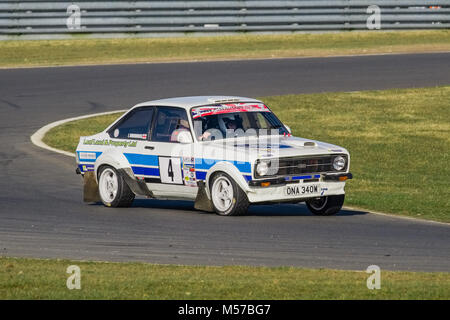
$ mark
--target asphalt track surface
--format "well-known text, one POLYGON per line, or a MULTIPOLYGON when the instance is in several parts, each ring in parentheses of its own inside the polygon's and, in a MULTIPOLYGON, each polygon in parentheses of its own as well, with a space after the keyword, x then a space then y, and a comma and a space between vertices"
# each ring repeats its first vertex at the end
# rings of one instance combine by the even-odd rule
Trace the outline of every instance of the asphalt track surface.
POLYGON ((111 261, 144 261, 153 263, 226 265, 237 264, 275 266, 284 265, 362 270, 375 263, 383 269, 401 270, 450 271, 450 229, 448 225, 423 222, 377 215, 355 211, 344 211, 333 217, 312 217, 304 205, 253 206, 245 217, 220 217, 212 214, 195 211, 191 202, 138 199, 132 208, 114 209, 95 204, 89 205, 82 202, 82 180, 75 173, 74 159, 35 147, 30 141, 30 135, 49 122, 84 114, 127 108, 138 102, 164 97, 219 94, 249 96, 253 97, 280 94, 435 86, 450 84, 450 53, 394 55, 299 59, 122 65, 23 69, 0 69, 0 255, 11 256, 104 260, 111 261))

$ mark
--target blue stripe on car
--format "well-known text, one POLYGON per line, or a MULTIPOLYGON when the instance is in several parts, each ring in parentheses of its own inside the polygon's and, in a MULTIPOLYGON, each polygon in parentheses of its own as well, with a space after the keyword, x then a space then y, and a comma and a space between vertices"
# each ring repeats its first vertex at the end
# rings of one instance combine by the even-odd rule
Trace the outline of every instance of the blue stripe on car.
POLYGON ((124 153, 124 155, 127 159, 130 164, 133 165, 140 165, 155 166, 159 166, 158 156, 154 155, 146 155, 131 153, 124 153))
POLYGON ((205 180, 206 178, 207 172, 197 171, 196 172, 196 179, 199 180, 205 180))
POLYGON ((292 179, 293 180, 310 179, 313 177, 311 175, 307 175, 303 176, 293 176, 292 179))
POLYGON ((217 159, 213 159, 195 158, 195 169, 205 170, 209 170, 212 166, 219 162, 225 161, 233 164, 240 172, 245 173, 251 173, 251 165, 249 162, 237 161, 227 160, 217 159))
MULTIPOLYGON (((196 171, 196 179, 199 180, 206 180, 206 178, 207 172, 200 171, 196 171)), ((252 176, 250 175, 243 175, 244 179, 248 182, 248 181, 252 180, 252 176)))
POLYGON ((136 175, 156 176, 160 176, 160 172, 158 168, 152 168, 144 167, 132 166, 133 173, 136 175))

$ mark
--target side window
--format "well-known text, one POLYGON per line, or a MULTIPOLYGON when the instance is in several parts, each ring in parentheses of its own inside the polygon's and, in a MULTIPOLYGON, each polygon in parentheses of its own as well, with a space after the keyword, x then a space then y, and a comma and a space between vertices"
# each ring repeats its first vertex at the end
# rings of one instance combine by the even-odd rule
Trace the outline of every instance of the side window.
POLYGON ((176 142, 177 133, 183 130, 189 131, 189 124, 187 116, 186 110, 180 108, 172 107, 158 107, 155 124, 152 132, 152 136, 151 140, 161 142, 176 142))
POLYGON ((270 126, 266 119, 261 113, 257 113, 256 116, 257 127, 259 128, 266 129, 270 126))
POLYGON ((127 139, 139 139, 146 140, 153 117, 154 109, 156 108, 150 107, 145 108, 140 108, 136 109, 131 112, 121 121, 115 126, 108 131, 109 135, 114 138, 127 139))

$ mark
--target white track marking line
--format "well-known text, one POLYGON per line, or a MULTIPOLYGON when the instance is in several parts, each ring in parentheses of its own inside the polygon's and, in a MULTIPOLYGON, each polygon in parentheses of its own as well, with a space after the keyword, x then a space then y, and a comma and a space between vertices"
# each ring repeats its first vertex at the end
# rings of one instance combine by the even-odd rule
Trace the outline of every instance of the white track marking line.
POLYGON ((72 157, 76 157, 75 153, 68 152, 51 147, 44 143, 42 140, 47 132, 53 128, 69 122, 88 118, 93 117, 123 112, 128 110, 117 110, 115 111, 111 111, 99 113, 80 116, 61 120, 48 124, 36 131, 30 138, 32 143, 37 146, 44 149, 57 153, 72 157))
POLYGON ((443 226, 450 226, 450 223, 432 220, 427 220, 425 219, 408 216, 398 215, 390 213, 386 213, 382 212, 374 211, 367 209, 357 207, 347 206, 344 205, 342 208, 344 210, 357 211, 364 212, 377 215, 384 216, 388 218, 390 218, 408 220, 412 222, 421 223, 437 224, 443 226))

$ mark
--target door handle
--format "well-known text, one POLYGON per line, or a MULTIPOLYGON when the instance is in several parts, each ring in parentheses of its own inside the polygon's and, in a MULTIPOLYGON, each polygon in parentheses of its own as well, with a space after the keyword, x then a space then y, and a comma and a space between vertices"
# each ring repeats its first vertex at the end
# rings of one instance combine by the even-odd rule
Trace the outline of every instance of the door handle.
POLYGON ((154 150, 154 146, 145 146, 145 149, 154 150))

